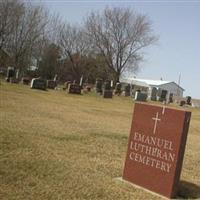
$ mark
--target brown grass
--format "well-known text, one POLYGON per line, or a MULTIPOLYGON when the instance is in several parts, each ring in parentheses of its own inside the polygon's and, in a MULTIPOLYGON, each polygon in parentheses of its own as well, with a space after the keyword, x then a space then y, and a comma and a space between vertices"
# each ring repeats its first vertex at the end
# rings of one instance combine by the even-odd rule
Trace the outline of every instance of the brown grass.
MULTIPOLYGON (((77 95, 70 95, 63 91, 47 91, 31 90, 28 86, 9 84, 2 82, 0 86, 0 199, 10 200, 35 199, 40 200, 50 199, 55 200, 60 199, 162 199, 158 197, 139 189, 135 188, 115 180, 113 178, 122 176, 123 165, 124 163, 132 115, 133 103, 130 98, 120 97, 114 97, 114 99, 104 99, 93 94, 77 95)), ((192 119, 189 134, 181 178, 182 180, 179 193, 182 198, 200 198, 200 172, 199 168, 200 164, 200 110, 193 110, 192 119)))

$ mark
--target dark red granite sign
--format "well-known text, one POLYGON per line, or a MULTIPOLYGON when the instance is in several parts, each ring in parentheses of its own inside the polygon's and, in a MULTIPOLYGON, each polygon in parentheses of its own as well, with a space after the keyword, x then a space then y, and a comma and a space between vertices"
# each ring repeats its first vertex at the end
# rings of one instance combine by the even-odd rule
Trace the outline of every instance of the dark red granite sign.
POLYGON ((191 112, 184 111, 166 107, 151 105, 143 103, 135 103, 131 129, 130 134, 127 153, 123 175, 123 179, 157 193, 170 198, 175 197, 177 191, 181 170, 187 136, 190 120, 191 112))

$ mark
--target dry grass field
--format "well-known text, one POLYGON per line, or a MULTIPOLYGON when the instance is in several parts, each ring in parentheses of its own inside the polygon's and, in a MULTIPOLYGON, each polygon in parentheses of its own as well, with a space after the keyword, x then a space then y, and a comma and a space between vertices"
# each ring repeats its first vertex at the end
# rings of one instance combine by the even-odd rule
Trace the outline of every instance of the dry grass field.
MULTIPOLYGON (((132 113, 134 103, 130 98, 120 97, 115 97, 112 99, 104 99, 93 94, 77 95, 70 95, 63 91, 56 91, 50 90, 46 91, 32 90, 28 86, 11 84, 1 82, 0 89, 0 199, 7 200, 39 200, 92 199, 120 199, 124 200, 129 199, 162 199, 162 198, 151 194, 141 189, 134 188, 127 184, 115 180, 116 177, 122 176, 123 167, 127 148, 128 137, 131 123, 132 113)), ((196 199, 200 198, 200 110, 192 109, 192 117, 184 160, 179 191, 179 197, 183 199, 196 199)))

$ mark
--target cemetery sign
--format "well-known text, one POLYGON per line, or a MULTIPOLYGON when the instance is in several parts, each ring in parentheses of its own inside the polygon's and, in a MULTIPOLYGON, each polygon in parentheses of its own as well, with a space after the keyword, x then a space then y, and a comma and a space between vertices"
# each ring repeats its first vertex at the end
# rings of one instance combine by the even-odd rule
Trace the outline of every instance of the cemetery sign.
POLYGON ((123 179, 169 198, 176 197, 181 170, 187 135, 191 114, 191 112, 158 106, 145 104, 146 103, 135 103, 135 105, 132 122, 125 164, 123 175, 123 179))

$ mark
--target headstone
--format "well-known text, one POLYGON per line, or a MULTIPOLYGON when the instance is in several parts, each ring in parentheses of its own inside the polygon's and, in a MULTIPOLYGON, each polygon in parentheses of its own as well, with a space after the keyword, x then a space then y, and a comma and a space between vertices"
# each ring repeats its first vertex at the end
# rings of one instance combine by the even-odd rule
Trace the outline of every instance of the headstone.
POLYGON ((58 79, 58 75, 56 73, 53 80, 55 83, 55 88, 53 89, 57 89, 58 79))
POLYGON ((106 80, 104 84, 103 97, 106 98, 112 98, 113 94, 111 87, 111 81, 110 80, 106 80))
POLYGON ((7 68, 7 72, 6 81, 8 82, 12 82, 12 78, 13 80, 15 76, 15 71, 14 67, 9 67, 7 68))
POLYGON ((58 75, 56 73, 53 80, 56 81, 54 82, 58 81, 58 75))
POLYGON ((110 80, 106 80, 104 83, 104 90, 111 90, 112 89, 111 86, 111 81, 110 80))
POLYGON ((161 102, 166 101, 167 91, 168 90, 165 90, 159 89, 158 94, 159 99, 157 99, 161 102))
POLYGON ((46 90, 47 84, 46 85, 46 80, 45 80, 41 78, 33 78, 31 82, 31 88, 33 89, 37 89, 46 90))
POLYGON ((137 91, 135 94, 135 101, 140 101, 145 102, 147 99, 147 94, 142 92, 137 91))
POLYGON ((181 100, 179 105, 182 106, 183 106, 187 103, 183 100, 181 100))
POLYGON ((169 103, 173 103, 173 93, 170 93, 169 98, 169 103))
POLYGON ((157 93, 158 91, 156 87, 153 87, 151 93, 151 99, 152 101, 156 101, 157 99, 157 93))
POLYGON ((116 83, 115 90, 115 94, 120 95, 122 91, 121 92, 121 87, 122 87, 121 83, 117 82, 119 83, 116 83))
POLYGON ((86 88, 87 92, 91 92, 91 90, 92 86, 90 85, 86 85, 85 90, 86 88))
POLYGON ((83 93, 87 94, 87 93, 91 92, 92 89, 92 85, 86 83, 82 86, 83 92, 83 93))
POLYGON ((51 89, 55 89, 56 85, 56 81, 52 80, 47 80, 47 88, 51 89))
POLYGON ((191 112, 189 112, 172 108, 168 108, 164 106, 158 106, 141 103, 135 103, 131 129, 130 133, 127 153, 123 175, 123 179, 132 183, 169 198, 172 198, 176 196, 179 182, 187 136, 191 116, 191 112))
POLYGON ((22 84, 27 85, 29 85, 30 81, 30 78, 28 77, 22 77, 22 81, 21 79, 22 83, 22 84))
POLYGON ((103 80, 101 79, 96 79, 96 84, 95 85, 96 89, 96 93, 98 93, 102 94, 103 90, 102 86, 103 88, 103 80))
POLYGON ((82 87, 83 85, 83 76, 81 76, 79 85, 82 87))
POLYGON ((187 105, 191 105, 191 98, 192 100, 191 96, 187 96, 186 99, 186 103, 187 105))
POLYGON ((68 93, 73 94, 81 94, 81 90, 82 88, 79 84, 71 83, 73 84, 69 84, 68 89, 68 93))
POLYGON ((69 85, 69 84, 73 83, 70 81, 68 81, 64 83, 64 85, 63 90, 67 90, 69 85))
POLYGON ((19 79, 20 71, 18 68, 16 71, 16 76, 15 76, 17 80, 19 79))
POLYGON ((113 95, 112 90, 104 90, 103 93, 103 97, 106 98, 112 98, 113 95))
POLYGON ((113 80, 111 80, 111 87, 113 90, 113 80))
POLYGON ((125 94, 126 98, 128 96, 130 96, 130 92, 131 88, 130 84, 129 84, 125 86, 125 94))

